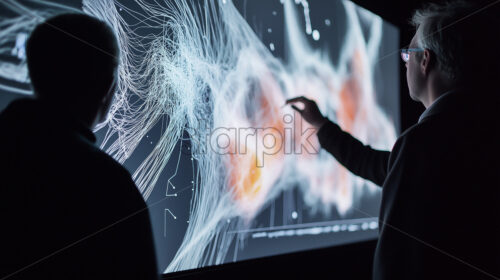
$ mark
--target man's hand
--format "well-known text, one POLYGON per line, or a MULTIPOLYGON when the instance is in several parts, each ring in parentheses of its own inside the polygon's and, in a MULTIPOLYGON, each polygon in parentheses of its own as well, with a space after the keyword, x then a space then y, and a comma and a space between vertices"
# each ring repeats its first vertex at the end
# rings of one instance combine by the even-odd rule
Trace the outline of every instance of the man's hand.
POLYGON ((302 96, 286 100, 286 104, 293 104, 298 102, 303 104, 304 108, 300 110, 296 105, 291 105, 292 108, 301 114, 302 117, 310 124, 319 130, 321 127, 327 120, 321 113, 316 103, 313 101, 302 96))

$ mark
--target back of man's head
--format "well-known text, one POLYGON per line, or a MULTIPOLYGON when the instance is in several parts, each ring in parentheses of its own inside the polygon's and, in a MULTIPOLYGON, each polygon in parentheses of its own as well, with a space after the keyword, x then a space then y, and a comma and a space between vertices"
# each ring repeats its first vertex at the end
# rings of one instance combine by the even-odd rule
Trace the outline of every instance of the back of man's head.
MULTIPOLYGON (((59 105, 78 106, 98 106, 109 91, 110 87, 113 83, 118 63, 119 52, 117 42, 113 32, 107 24, 93 17, 82 14, 62 14, 54 17, 37 26, 31 34, 26 46, 27 62, 32 85, 37 97, 48 100, 59 105)), ((88 108, 92 110, 96 108, 88 108)))
POLYGON ((413 25, 418 28, 418 47, 430 49, 437 57, 437 66, 453 83, 459 86, 476 87, 481 87, 485 84, 491 84, 500 78, 500 52, 496 49, 500 48, 500 26, 499 9, 492 3, 487 1, 482 5, 464 1, 453 1, 442 4, 429 4, 423 8, 416 11, 412 19, 413 25))

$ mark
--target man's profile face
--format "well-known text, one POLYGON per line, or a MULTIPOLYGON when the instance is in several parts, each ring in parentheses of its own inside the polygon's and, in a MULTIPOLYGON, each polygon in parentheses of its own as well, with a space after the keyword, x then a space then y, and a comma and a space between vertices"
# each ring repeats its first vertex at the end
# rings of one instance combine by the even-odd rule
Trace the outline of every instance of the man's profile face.
MULTIPOLYGON (((409 91, 410 97, 415 101, 421 101, 422 92, 423 86, 423 78, 420 69, 420 60, 417 53, 413 52, 410 52, 410 57, 408 61, 405 65, 406 67, 406 74, 409 91)), ((408 48, 418 48, 417 41, 418 32, 416 32, 411 41, 408 48)))

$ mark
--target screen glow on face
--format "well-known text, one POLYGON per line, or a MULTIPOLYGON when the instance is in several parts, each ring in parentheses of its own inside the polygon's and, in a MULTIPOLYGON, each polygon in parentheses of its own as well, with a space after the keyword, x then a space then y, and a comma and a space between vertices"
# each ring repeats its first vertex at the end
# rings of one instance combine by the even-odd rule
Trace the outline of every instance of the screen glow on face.
MULTIPOLYGON (((377 102, 375 73, 384 36, 382 19, 348 1, 338 1, 343 9, 343 31, 335 33, 334 28, 323 31, 313 25, 309 15, 315 11, 311 1, 279 1, 284 20, 284 39, 279 39, 287 54, 285 58, 276 57, 277 44, 263 41, 231 1, 199 0, 195 6, 189 0, 167 1, 132 1, 129 6, 118 1, 99 1, 83 0, 82 11, 108 23, 115 30, 121 50, 117 89, 107 120, 95 129, 107 131, 101 146, 118 161, 125 164, 142 143, 150 142, 148 134, 166 117, 169 125, 163 126, 158 141, 151 144, 151 149, 141 155, 141 162, 130 171, 144 198, 148 199, 156 188, 166 189, 165 196, 170 198, 185 190, 192 192, 187 229, 173 259, 163 267, 165 273, 224 263, 234 240, 245 240, 258 215, 285 191, 298 189, 308 211, 322 213, 327 220, 333 210, 345 216, 362 197, 379 192, 376 186, 353 175, 321 148, 312 127, 290 108, 282 106, 288 98, 303 95, 317 102, 325 115, 366 144, 381 149, 389 149, 396 139, 395 124, 377 102), (170 180, 164 185, 159 184, 161 175, 168 164, 178 162, 178 143, 184 141, 185 131, 189 134, 190 150, 193 172, 190 186, 174 186, 170 180), (323 42, 330 36, 341 42, 335 64, 325 51, 329 45, 323 42)), ((56 11, 74 12, 74 8, 39 0, 41 8, 20 10, 15 18, 1 19, 0 27, 0 47, 13 44, 14 48, 0 48, 18 58, 16 62, 0 60, 0 77, 13 83, 0 83, 1 89, 30 94, 25 85, 29 84, 22 45, 30 29, 56 11)), ((321 21, 329 29, 337 24, 336 17, 321 21)), ((169 208, 165 208, 165 217, 177 219, 177 215, 169 208)), ((300 219, 302 212, 294 210, 289 212, 292 220, 300 219)), ((323 231, 305 230, 298 234, 318 235, 323 231)), ((266 29, 268 34, 275 34, 276 29, 266 29)))

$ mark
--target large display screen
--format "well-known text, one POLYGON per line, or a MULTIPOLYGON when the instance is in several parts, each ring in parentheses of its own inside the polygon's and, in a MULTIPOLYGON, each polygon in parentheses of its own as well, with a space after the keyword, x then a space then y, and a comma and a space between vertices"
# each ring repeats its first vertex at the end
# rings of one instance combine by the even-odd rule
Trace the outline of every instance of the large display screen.
POLYGON ((398 29, 374 14, 349 1, 333 0, 217 0, 152 0, 106 1, 94 0, 74 1, 8 1, 0 2, 0 108, 4 108, 10 100, 32 94, 26 66, 24 46, 30 31, 36 24, 53 15, 64 12, 81 12, 95 16, 109 23, 116 33, 121 50, 118 89, 108 120, 95 128, 99 145, 129 170, 148 205, 152 221, 159 267, 165 273, 297 251, 349 243, 376 238, 378 230, 378 212, 381 193, 379 187, 352 174, 320 147, 314 130, 288 106, 284 106, 286 99, 303 95, 317 102, 323 114, 365 143, 375 148, 389 150, 397 137, 399 118, 399 82, 398 29))

